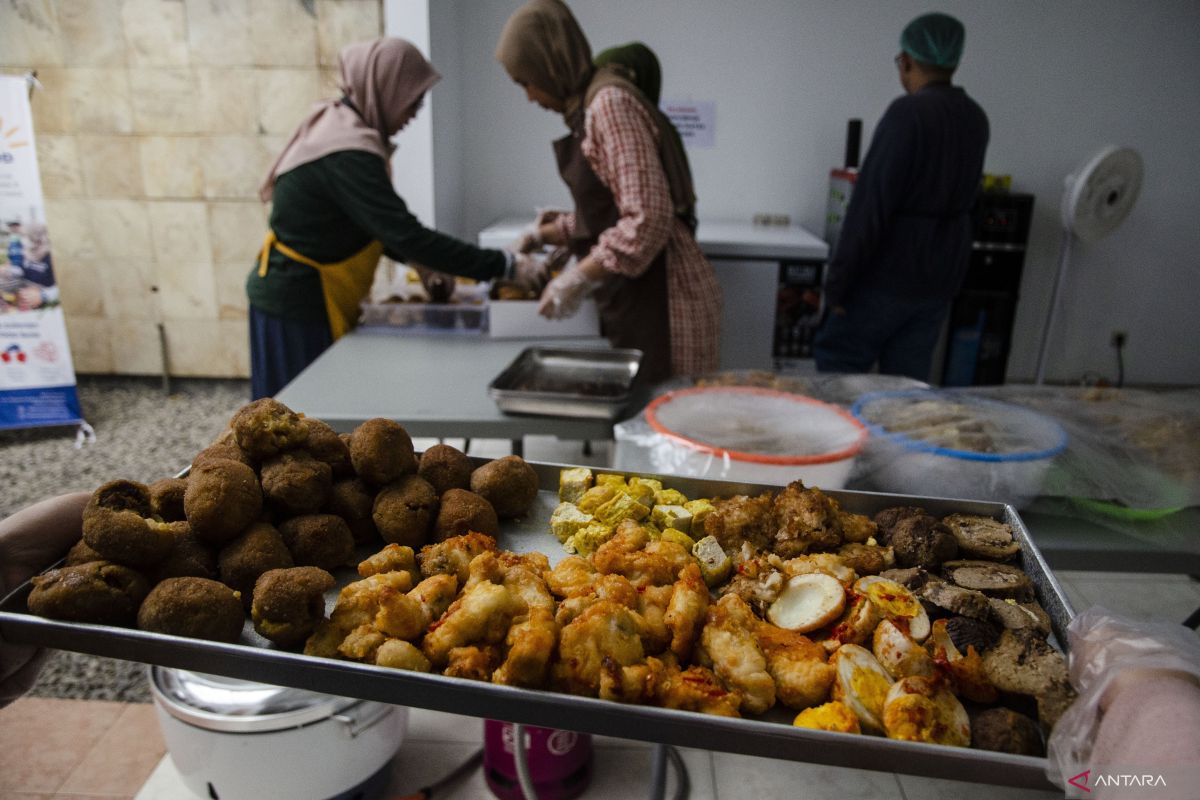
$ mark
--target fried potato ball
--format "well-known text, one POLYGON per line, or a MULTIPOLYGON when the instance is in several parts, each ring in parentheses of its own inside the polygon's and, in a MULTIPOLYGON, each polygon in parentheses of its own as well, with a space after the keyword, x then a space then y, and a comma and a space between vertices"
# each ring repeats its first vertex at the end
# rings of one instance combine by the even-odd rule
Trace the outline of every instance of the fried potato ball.
POLYGON ((441 541, 473 531, 493 536, 498 534, 499 525, 496 512, 488 501, 475 493, 462 489, 453 488, 446 491, 441 495, 438 512, 433 525, 433 541, 441 541))
POLYGON ((203 542, 219 546, 233 539, 261 514, 263 503, 262 491, 258 478, 253 469, 240 462, 227 459, 213 459, 194 467, 189 476, 184 502, 186 516, 194 534, 203 542))
POLYGON ((218 556, 219 579, 224 583, 242 594, 243 605, 249 608, 256 581, 263 574, 269 570, 292 567, 294 563, 292 556, 279 531, 269 523, 259 522, 251 525, 245 532, 222 548, 218 556))
POLYGON ((191 464, 193 468, 206 461, 218 458, 231 459, 245 464, 253 468, 258 462, 239 446, 233 436, 232 428, 225 435, 202 450, 194 457, 191 464))
POLYGON ((359 425, 352 434, 350 445, 351 460, 358 476, 368 483, 377 486, 383 486, 397 480, 403 475, 416 472, 417 464, 411 439, 406 430, 398 422, 383 418, 372 418, 359 425))
POLYGON ((473 468, 472 463, 466 455, 454 447, 443 444, 437 444, 424 451, 421 456, 418 467, 418 474, 430 483, 440 496, 450 489, 468 489, 473 468))
POLYGON ((84 540, 80 539, 68 552, 65 558, 64 566, 73 566, 92 562, 105 560, 103 556, 88 545, 84 540))
POLYGON ((344 518, 357 544, 375 543, 380 539, 372 515, 376 491, 359 478, 345 478, 334 483, 332 488, 328 506, 330 512, 344 518))
POLYGON ((150 589, 147 579, 140 573, 130 568, 107 561, 93 561, 49 571, 32 579, 33 588, 28 599, 28 606, 31 612, 42 617, 66 621, 121 626, 132 626, 136 620, 139 608, 150 589))
POLYGON ((437 516, 439 504, 437 493, 429 482, 413 473, 403 477, 382 489, 376 497, 373 508, 373 519, 381 537, 387 542, 404 545, 417 549, 421 547, 428 541, 433 521, 437 516))
POLYGON ((510 455, 489 462, 475 469, 471 475, 470 490, 486 499, 493 507, 500 519, 509 519, 521 517, 529 511, 538 492, 538 479, 535 470, 519 456, 510 455))
POLYGON ((311 417, 303 417, 301 421, 309 432, 303 448, 319 461, 326 463, 331 467, 333 478, 337 479, 352 475, 354 470, 347 441, 325 422, 311 417))
POLYGON ((245 618, 241 600, 237 592, 220 582, 199 577, 178 577, 165 580, 155 586, 146 597, 137 614, 137 624, 140 629, 153 632, 230 643, 239 641, 245 618))
POLYGON ((350 529, 344 520, 333 514, 314 514, 290 518, 279 525, 279 530, 296 566, 314 566, 329 570, 350 564, 354 555, 354 541, 350 529))
POLYGON ((151 502, 149 490, 144 484, 126 480, 115 480, 107 483, 95 490, 83 512, 83 540, 107 560, 137 568, 151 566, 166 557, 172 548, 174 539, 169 529, 151 519, 151 502))
POLYGON ((166 522, 173 522, 185 520, 185 515, 183 501, 187 483, 186 479, 180 478, 166 478, 153 482, 148 487, 150 494, 152 514, 166 522))
POLYGON ((272 508, 286 516, 295 516, 314 513, 321 509, 328 499, 332 484, 332 469, 330 465, 315 458, 304 450, 293 450, 279 455, 264 462, 261 468, 261 482, 264 498, 272 508))
POLYGON ((271 398, 261 398, 244 406, 235 413, 230 423, 238 446, 253 458, 260 461, 270 458, 283 451, 304 445, 309 431, 298 415, 285 405, 271 398))
POLYGON ((199 577, 211 579, 218 579, 217 550, 200 541, 194 534, 186 521, 169 523, 174 539, 174 546, 166 558, 152 569, 149 575, 154 584, 171 577, 199 577))
POLYGON ((251 613, 254 629, 265 638, 282 647, 293 647, 304 642, 324 617, 325 604, 324 593, 335 585, 336 581, 328 571, 317 567, 305 566, 269 570, 260 575, 254 586, 251 613))

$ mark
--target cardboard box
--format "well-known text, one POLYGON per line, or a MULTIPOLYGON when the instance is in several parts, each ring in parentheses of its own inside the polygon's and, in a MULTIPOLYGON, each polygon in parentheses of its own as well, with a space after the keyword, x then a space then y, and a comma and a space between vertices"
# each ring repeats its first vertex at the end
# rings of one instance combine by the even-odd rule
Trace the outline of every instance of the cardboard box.
POLYGON ((488 336, 492 338, 552 338, 600 336, 599 316, 595 300, 585 299, 579 311, 571 317, 560 320, 551 320, 543 317, 537 313, 538 300, 513 300, 491 301, 488 305, 488 336))

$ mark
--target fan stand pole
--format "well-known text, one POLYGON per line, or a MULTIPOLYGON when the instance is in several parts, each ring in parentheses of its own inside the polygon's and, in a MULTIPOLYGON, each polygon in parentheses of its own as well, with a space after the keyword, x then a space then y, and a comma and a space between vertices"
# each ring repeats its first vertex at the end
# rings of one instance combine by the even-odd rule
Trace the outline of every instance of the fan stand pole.
POLYGON ((1074 237, 1071 231, 1064 227, 1060 247, 1060 255, 1057 273, 1051 296, 1049 309, 1043 329, 1036 368, 1035 385, 1043 385, 1045 374, 1046 358, 1050 336, 1057 314, 1061 291, 1065 280, 1072 242, 1074 237))

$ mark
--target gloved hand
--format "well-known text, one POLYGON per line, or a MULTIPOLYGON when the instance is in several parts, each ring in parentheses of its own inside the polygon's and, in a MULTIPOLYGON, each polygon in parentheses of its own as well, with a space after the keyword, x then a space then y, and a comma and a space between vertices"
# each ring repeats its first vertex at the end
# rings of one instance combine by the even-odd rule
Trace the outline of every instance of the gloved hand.
MULTIPOLYGON (((0 522, 0 597, 12 590, 63 555, 81 537, 83 509, 90 497, 89 492, 77 492, 47 499, 21 510, 0 522)), ((8 644, 0 640, 0 707, 16 699, 33 686, 46 655, 44 651, 33 646, 8 644)))
POLYGON ((523 253, 516 253, 514 257, 512 281, 535 292, 540 292, 549 277, 547 271, 546 262, 539 258, 523 253))
POLYGON ((523 254, 535 252, 543 247, 544 243, 539 231, 539 226, 535 223, 524 230, 512 247, 513 252, 517 254, 523 254))
POLYGON ((410 266, 416 271, 426 292, 429 296, 430 303, 444 303, 449 301, 455 289, 454 278, 444 273, 439 272, 411 261, 410 266))
POLYGON ((542 292, 538 310, 539 314, 550 319, 564 319, 577 313, 584 298, 598 287, 598 282, 589 279, 577 265, 567 268, 551 281, 542 292))

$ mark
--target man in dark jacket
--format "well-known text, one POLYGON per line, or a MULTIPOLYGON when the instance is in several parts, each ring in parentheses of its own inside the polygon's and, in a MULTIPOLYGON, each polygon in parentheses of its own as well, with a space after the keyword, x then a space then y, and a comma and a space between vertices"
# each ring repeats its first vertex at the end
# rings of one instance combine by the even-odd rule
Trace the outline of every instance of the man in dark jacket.
POLYGON ((895 59, 905 95, 893 101, 879 122, 853 192, 825 284, 827 316, 814 341, 814 353, 818 369, 825 372, 867 372, 878 362, 880 372, 928 380, 934 346, 952 299, 960 287, 968 265, 971 232, 970 211, 978 189, 990 130, 985 113, 951 78, 963 51, 964 28, 956 18, 933 12, 914 19, 901 33, 901 52, 895 59))

